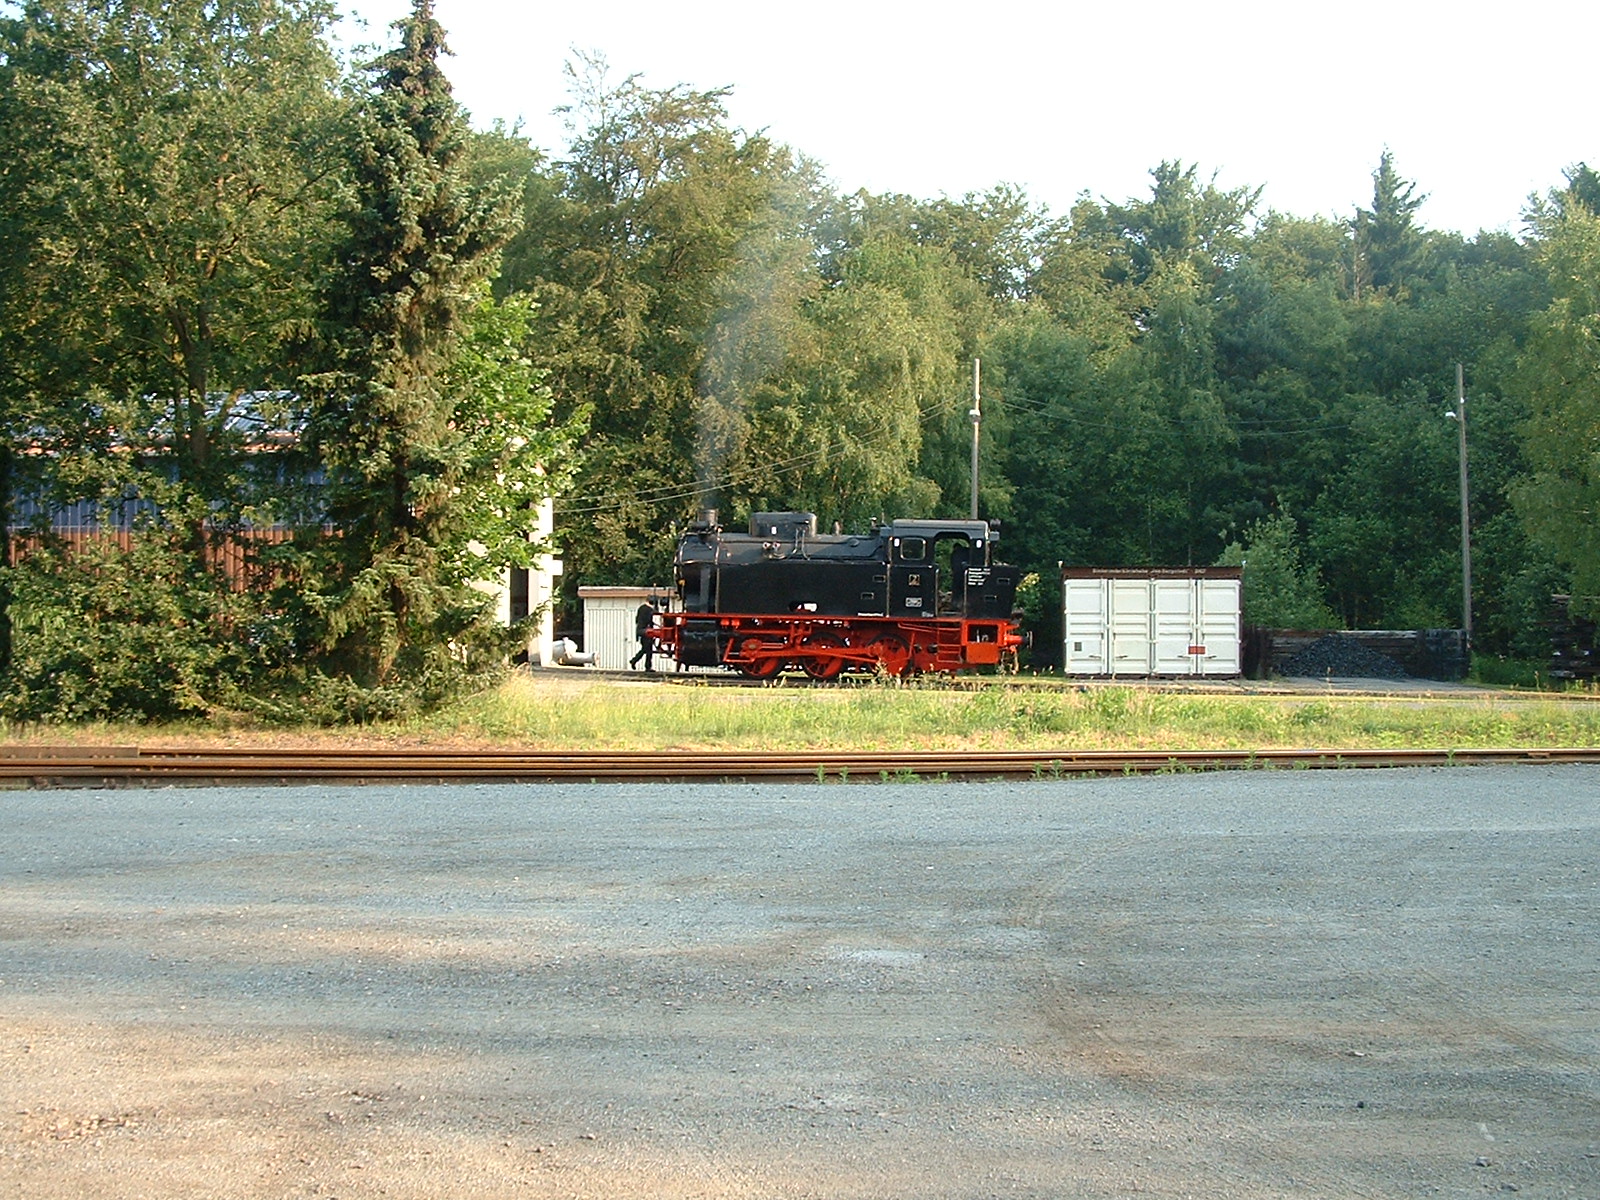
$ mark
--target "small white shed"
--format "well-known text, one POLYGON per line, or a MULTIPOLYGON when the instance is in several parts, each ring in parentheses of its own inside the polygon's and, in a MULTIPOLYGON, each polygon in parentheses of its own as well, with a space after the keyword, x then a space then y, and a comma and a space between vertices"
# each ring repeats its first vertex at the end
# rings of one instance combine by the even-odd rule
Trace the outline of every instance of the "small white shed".
POLYGON ((1063 573, 1064 671, 1068 674, 1106 676, 1236 676, 1242 673, 1242 569, 1211 566, 1206 568, 1064 568, 1063 573))
MULTIPOLYGON (((578 593, 582 607, 584 651, 595 653, 595 666, 607 670, 626 670, 639 647, 635 632, 635 620, 638 607, 654 598, 662 612, 673 606, 674 597, 672 589, 664 587, 606 586, 579 586, 578 593)), ((674 670, 674 664, 669 660, 663 662, 658 655, 654 665, 657 670, 674 670)))

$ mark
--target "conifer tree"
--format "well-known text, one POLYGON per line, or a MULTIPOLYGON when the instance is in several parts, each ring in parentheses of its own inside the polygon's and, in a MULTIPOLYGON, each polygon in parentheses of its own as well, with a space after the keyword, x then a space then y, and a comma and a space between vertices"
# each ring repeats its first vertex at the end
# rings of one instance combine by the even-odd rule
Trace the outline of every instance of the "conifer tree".
POLYGON ((1373 289, 1400 297, 1420 277, 1426 266, 1428 248, 1424 234, 1415 222, 1415 213, 1428 196, 1415 194, 1415 183, 1402 178, 1395 168, 1392 153, 1385 148, 1374 176, 1373 208, 1357 210, 1356 227, 1357 248, 1367 280, 1373 289))
MULTIPOLYGON (((323 669, 367 688, 417 680, 450 660, 448 649, 480 624, 483 603, 470 588, 467 542, 474 516, 462 504, 485 502, 472 481, 503 476, 508 465, 473 441, 487 426, 460 422, 461 374, 453 369, 497 261, 497 251, 512 231, 508 189, 471 187, 466 167, 467 125, 439 62, 447 49, 430 0, 417 0, 412 15, 396 24, 401 44, 369 64, 370 88, 359 117, 352 164, 354 201, 346 217, 348 232, 326 292, 327 369, 307 381, 315 398, 306 442, 325 474, 322 517, 334 536, 320 537, 300 579, 323 669)), ((497 438, 502 456, 527 450, 514 439, 497 438)), ((532 370, 512 352, 501 365, 526 374, 532 370)), ((545 393, 523 388, 536 407, 545 393)))

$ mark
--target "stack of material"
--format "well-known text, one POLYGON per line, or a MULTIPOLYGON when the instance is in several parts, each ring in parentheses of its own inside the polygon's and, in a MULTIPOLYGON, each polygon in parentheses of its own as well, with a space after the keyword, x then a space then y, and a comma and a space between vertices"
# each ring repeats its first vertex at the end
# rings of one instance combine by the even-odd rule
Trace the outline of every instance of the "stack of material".
POLYGON ((1592 680, 1600 676, 1600 656, 1597 652, 1597 627, 1594 621, 1576 617, 1570 612, 1570 597, 1566 595, 1552 596, 1551 607, 1545 623, 1550 635, 1551 647, 1551 676, 1558 679, 1592 680))
POLYGON ((1275 665, 1276 672, 1283 676, 1306 677, 1341 677, 1398 679, 1407 677, 1407 672, 1395 659, 1370 649, 1354 639, 1338 633, 1331 633, 1317 640, 1289 659, 1275 665))

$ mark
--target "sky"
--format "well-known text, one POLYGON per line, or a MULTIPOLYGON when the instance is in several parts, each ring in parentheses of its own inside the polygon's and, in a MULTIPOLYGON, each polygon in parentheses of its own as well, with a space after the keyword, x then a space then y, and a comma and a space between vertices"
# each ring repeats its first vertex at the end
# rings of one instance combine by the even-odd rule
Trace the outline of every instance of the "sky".
MULTIPOLYGON (((785 5, 707 0, 529 3, 510 0, 433 0, 454 57, 445 64, 457 97, 479 127, 520 121, 531 142, 558 158, 568 136, 563 118, 551 113, 569 99, 566 65, 579 52, 601 54, 616 81, 637 74, 645 87, 732 88, 726 102, 731 125, 765 135, 818 162, 837 190, 955 198, 1010 183, 1055 214, 1065 214, 1080 195, 1117 202, 1148 195, 1152 167, 1178 159, 1221 187, 1262 187, 1261 210, 1344 219, 1371 202, 1373 173, 1385 148, 1424 201, 1416 216, 1424 227, 1473 235, 1483 228, 1519 233, 1528 198, 1562 184, 1564 168, 1583 160, 1600 168, 1600 122, 1594 118, 1592 55, 1600 39, 1600 4, 1560 0, 1517 6, 1357 0, 1339 6, 1250 0, 1109 2, 1014 0, 951 7, 834 0, 785 5)), ((346 0, 345 11, 366 22, 364 32, 347 23, 346 40, 387 41, 388 23, 410 11, 410 0, 346 0)))

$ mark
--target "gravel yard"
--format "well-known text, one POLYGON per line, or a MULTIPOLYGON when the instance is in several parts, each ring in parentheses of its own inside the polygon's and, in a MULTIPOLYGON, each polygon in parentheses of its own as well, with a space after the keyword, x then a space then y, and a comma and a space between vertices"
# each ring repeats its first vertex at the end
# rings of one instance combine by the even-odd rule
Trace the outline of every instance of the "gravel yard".
POLYGON ((1192 775, 1000 785, 956 784, 188 789, 8 793, 0 881, 0 1195, 23 1197, 934 1197, 1231 1197, 1600 1196, 1600 768, 1573 767, 1192 775))

